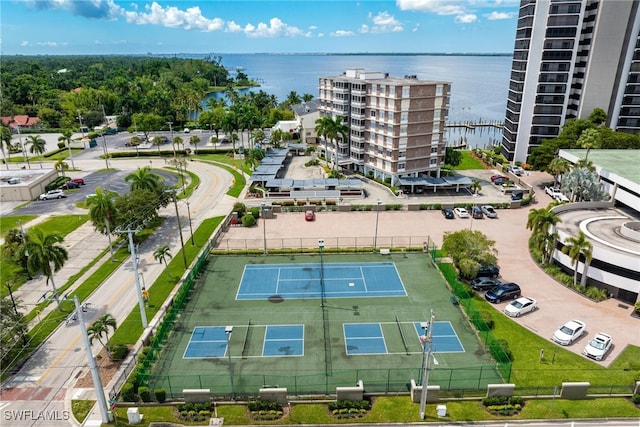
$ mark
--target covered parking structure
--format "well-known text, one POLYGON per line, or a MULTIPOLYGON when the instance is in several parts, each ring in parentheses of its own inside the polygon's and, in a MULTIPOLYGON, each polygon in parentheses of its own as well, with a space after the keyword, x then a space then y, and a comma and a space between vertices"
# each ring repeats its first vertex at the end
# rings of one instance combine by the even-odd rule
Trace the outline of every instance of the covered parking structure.
POLYGON ((421 193, 431 189, 436 193, 438 189, 447 190, 454 190, 458 193, 461 188, 468 190, 473 182, 469 177, 458 175, 436 178, 426 176, 410 177, 399 177, 398 182, 401 190, 407 194, 421 193))
POLYGON ((335 178, 303 180, 283 179, 277 179, 273 178, 264 183, 267 190, 266 197, 281 197, 301 199, 314 198, 324 198, 337 199, 341 197, 364 197, 363 183, 358 179, 339 179, 335 178))

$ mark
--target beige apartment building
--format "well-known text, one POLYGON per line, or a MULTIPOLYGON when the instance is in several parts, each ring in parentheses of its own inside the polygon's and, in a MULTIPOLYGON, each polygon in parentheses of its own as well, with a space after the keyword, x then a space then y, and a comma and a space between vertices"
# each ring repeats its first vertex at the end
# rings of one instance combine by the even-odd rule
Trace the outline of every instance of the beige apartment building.
POLYGON ((360 68, 352 68, 338 76, 319 78, 319 106, 320 116, 343 117, 342 122, 349 128, 347 140, 328 141, 319 136, 319 150, 333 164, 349 170, 357 171, 369 177, 390 181, 394 186, 402 177, 439 176, 444 159, 446 141, 445 132, 449 104, 451 82, 418 80, 416 75, 400 78, 390 77, 387 73, 366 71, 360 68))

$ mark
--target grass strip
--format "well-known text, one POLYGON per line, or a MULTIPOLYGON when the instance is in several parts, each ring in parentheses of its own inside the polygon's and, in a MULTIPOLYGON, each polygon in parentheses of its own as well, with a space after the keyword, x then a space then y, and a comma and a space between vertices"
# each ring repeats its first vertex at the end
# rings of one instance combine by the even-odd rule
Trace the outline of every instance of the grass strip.
MULTIPOLYGON (((151 320, 160 309, 162 305, 168 296, 185 272, 183 260, 181 255, 176 255, 151 286, 146 287, 149 291, 149 298, 148 305, 145 311, 148 320, 151 320)), ((143 331, 140 319, 140 312, 137 304, 124 321, 120 325, 110 340, 112 346, 119 344, 132 345, 136 343, 143 331)), ((223 220, 224 216, 210 218, 204 221, 194 232, 194 239, 195 245, 185 244, 184 248, 187 261, 189 264, 194 260, 202 248, 207 244, 208 240, 213 232, 223 220)))
MULTIPOLYGON (((246 180, 243 174, 237 171, 241 168, 239 168, 234 164, 230 165, 217 160, 201 159, 205 163, 211 164, 222 168, 226 170, 232 174, 234 178, 233 184, 226 194, 235 198, 239 196, 245 187, 246 185, 246 180)), ((210 155, 206 157, 218 156, 224 159, 229 159, 219 155, 210 155)))

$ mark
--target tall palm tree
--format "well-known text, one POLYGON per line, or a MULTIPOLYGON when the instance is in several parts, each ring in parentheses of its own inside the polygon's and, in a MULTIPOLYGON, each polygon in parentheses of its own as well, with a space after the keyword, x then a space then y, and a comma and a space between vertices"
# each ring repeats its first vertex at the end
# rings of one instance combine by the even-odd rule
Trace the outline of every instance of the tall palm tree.
POLYGON ((179 151, 180 148, 180 144, 183 144, 183 139, 179 136, 175 136, 172 142, 174 149, 173 147, 174 153, 174 157, 176 154, 176 147, 175 149, 176 145, 179 151))
MULTIPOLYGON (((238 121, 237 114, 232 111, 227 111, 223 117, 221 123, 221 127, 223 132, 227 134, 232 142, 232 149, 235 154, 235 141, 232 136, 238 128, 238 121)), ((237 141, 237 135, 236 138, 237 141)))
POLYGON ((338 158, 338 148, 337 144, 338 140, 348 141, 349 127, 343 124, 344 116, 337 116, 335 120, 328 116, 323 116, 317 120, 315 129, 318 135, 322 135, 325 143, 325 155, 328 164, 327 140, 336 141, 334 164, 334 168, 337 168, 338 158))
POLYGON ((160 154, 160 145, 161 145, 163 141, 161 137, 159 136, 154 136, 156 137, 152 138, 152 144, 156 146, 157 146, 158 154, 160 154))
POLYGON ((8 163, 9 165, 11 141, 12 137, 10 128, 8 126, 0 125, 0 148, 2 152, 5 163, 7 171, 9 168, 8 163), (6 147, 6 152, 4 151, 6 147))
POLYGON ((29 150, 32 154, 37 154, 39 157, 39 162, 42 169, 42 154, 44 154, 46 150, 46 141, 39 135, 32 135, 27 138, 26 144, 31 146, 29 150))
POLYGON ((330 116, 323 116, 316 120, 315 125, 316 123, 315 130, 316 134, 322 137, 324 144, 324 148, 325 154, 324 152, 326 162, 328 165, 329 158, 327 146, 327 141, 333 121, 330 116))
POLYGON ((54 164, 54 168, 61 173, 64 178, 65 175, 65 171, 69 169, 69 164, 64 161, 63 159, 58 159, 54 164))
POLYGON ((96 320, 87 330, 88 335, 91 345, 96 338, 100 343, 107 351, 107 352, 111 358, 111 351, 109 345, 109 331, 110 329, 114 331, 117 327, 116 319, 110 313, 106 313, 96 320))
POLYGON ((60 301, 53 277, 53 273, 59 271, 63 266, 68 257, 68 251, 60 244, 64 239, 62 235, 58 233, 45 234, 40 228, 33 228, 30 232, 24 249, 28 252, 28 258, 27 265, 30 273, 35 274, 41 271, 47 278, 47 282, 51 283, 54 298, 58 305, 58 310, 61 310, 60 301))
POLYGON ((64 130, 63 129, 62 135, 58 137, 58 141, 60 142, 64 142, 65 146, 69 146, 71 144, 72 140, 72 131, 68 129, 64 130))
POLYGON ((155 193, 157 193, 161 191, 163 187, 163 178, 160 176, 151 172, 151 168, 148 165, 144 167, 138 168, 136 172, 128 174, 125 178, 127 182, 131 181, 130 190, 145 189, 155 193))
POLYGON ((194 154, 197 154, 197 146, 201 141, 200 137, 196 135, 192 135, 189 140, 189 144, 193 146, 194 148, 194 154))
POLYGON ((564 174, 568 172, 571 168, 570 163, 566 160, 560 157, 556 157, 551 161, 547 167, 547 171, 554 176, 554 187, 557 187, 558 183, 559 176, 564 174))
POLYGON ((470 187, 473 194, 475 195, 479 194, 479 193, 482 189, 481 181, 478 179, 473 179, 472 182, 471 187, 470 187))
POLYGON ((155 250, 153 254, 155 260, 156 260, 161 263, 164 263, 166 268, 167 264, 167 258, 171 260, 172 256, 170 252, 170 247, 167 245, 163 245, 155 250))
POLYGON ((600 132, 596 129, 590 128, 584 130, 581 134, 577 141, 577 145, 585 149, 586 149, 585 159, 587 161, 590 150, 600 148, 601 144, 601 137, 600 132))
POLYGON ((578 265, 581 256, 584 256, 584 265, 581 280, 581 285, 586 285, 587 273, 592 257, 592 253, 593 247, 590 241, 588 241, 584 232, 580 231, 577 236, 573 236, 565 239, 563 249, 562 247, 562 252, 568 255, 573 263, 574 273, 574 287, 577 283, 578 265))
POLYGON ((111 235, 112 231, 111 227, 115 223, 116 217, 115 199, 119 195, 114 191, 104 190, 100 187, 95 189, 95 194, 91 197, 87 199, 87 204, 89 208, 90 217, 96 229, 101 233, 107 235, 109 242, 109 246, 111 254, 111 261, 114 262, 114 252, 112 244, 111 235))
POLYGON ((557 237, 556 226, 561 220, 549 207, 538 209, 531 209, 527 218, 526 228, 532 230, 532 238, 538 249, 541 253, 544 261, 550 262, 554 250, 557 237))

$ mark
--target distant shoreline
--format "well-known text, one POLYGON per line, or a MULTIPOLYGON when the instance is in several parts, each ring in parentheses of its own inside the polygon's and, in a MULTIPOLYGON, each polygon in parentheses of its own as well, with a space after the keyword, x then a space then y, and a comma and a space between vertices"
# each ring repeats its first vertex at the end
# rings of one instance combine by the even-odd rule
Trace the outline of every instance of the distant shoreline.
POLYGON ((0 55, 5 58, 18 57, 28 58, 29 57, 128 57, 150 57, 169 58, 173 57, 182 58, 196 58, 234 56, 446 56, 450 57, 454 56, 477 57, 511 57, 514 53, 454 53, 432 52, 415 52, 409 53, 387 52, 365 52, 343 53, 333 53, 329 52, 325 53, 318 52, 306 53, 271 53, 267 52, 247 53, 152 53, 150 52, 145 54, 137 53, 133 53, 125 54, 121 53, 105 54, 62 54, 56 55, 48 54, 44 55, 40 54, 29 55, 17 54, 12 54, 0 55))

